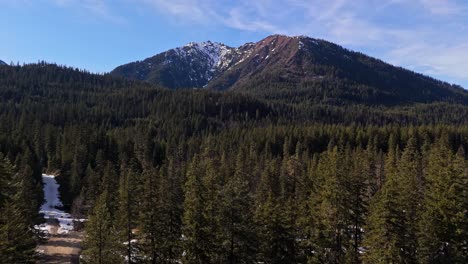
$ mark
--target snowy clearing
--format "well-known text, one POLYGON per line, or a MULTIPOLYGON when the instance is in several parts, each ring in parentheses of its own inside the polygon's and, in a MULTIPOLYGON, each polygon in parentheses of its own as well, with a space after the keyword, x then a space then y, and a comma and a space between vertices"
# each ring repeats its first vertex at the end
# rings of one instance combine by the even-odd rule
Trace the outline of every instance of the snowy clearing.
POLYGON ((45 202, 41 207, 40 213, 44 214, 44 218, 46 219, 46 223, 39 225, 38 229, 46 231, 50 234, 56 233, 57 234, 66 234, 73 230, 73 221, 84 221, 84 219, 73 219, 70 214, 60 209, 63 205, 60 199, 59 190, 59 185, 56 180, 54 175, 43 174, 42 179, 44 184, 43 187, 45 202), (54 222, 56 219, 59 224, 58 231, 54 222))

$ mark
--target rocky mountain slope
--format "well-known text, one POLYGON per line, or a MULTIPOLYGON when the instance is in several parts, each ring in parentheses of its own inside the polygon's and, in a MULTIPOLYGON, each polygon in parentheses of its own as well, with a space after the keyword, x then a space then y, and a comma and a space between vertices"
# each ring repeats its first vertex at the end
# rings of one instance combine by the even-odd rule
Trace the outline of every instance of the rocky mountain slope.
POLYGON ((182 47, 175 48, 142 61, 126 64, 115 69, 112 74, 134 79, 143 80, 163 85, 167 87, 174 88, 204 87, 212 78, 225 71, 237 55, 237 49, 222 44, 209 41, 200 43, 190 43, 182 47))
POLYGON ((219 90, 233 90, 245 92, 263 98, 293 102, 308 103, 317 101, 338 104, 353 102, 368 104, 384 104, 389 105, 415 103, 446 102, 468 104, 468 92, 459 86, 453 85, 398 67, 393 66, 382 61, 357 52, 353 52, 333 43, 303 36, 290 37, 281 35, 272 35, 256 43, 248 43, 236 48, 213 42, 190 43, 182 47, 167 51, 150 58, 117 67, 111 74, 162 85, 172 89, 183 88, 203 88, 219 90))

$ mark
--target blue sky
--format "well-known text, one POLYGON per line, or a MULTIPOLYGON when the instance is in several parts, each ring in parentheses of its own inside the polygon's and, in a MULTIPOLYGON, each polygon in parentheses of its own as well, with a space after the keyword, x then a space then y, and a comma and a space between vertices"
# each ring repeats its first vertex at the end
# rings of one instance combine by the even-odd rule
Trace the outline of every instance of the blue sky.
POLYGON ((121 64, 145 58, 174 47, 180 46, 192 41, 212 40, 234 46, 238 46, 246 42, 257 41, 271 34, 302 35, 325 39, 355 50, 365 53, 396 65, 405 67, 468 88, 468 1, 462 0, 0 0, 0 59, 8 62, 36 62, 40 60, 82 68, 95 72, 106 72, 121 64))

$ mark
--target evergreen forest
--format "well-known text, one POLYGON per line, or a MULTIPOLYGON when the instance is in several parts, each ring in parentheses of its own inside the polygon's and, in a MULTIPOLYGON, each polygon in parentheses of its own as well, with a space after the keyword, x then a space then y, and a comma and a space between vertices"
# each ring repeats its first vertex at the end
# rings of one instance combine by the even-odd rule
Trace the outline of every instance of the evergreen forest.
MULTIPOLYGON (((468 104, 442 101, 382 105, 365 103, 367 94, 354 91, 353 100, 332 103, 321 95, 307 100, 296 100, 300 95, 270 98, 236 90, 222 92, 203 89, 171 90, 148 83, 107 75, 100 75, 40 61, 36 64, 0 66, 0 244, 0 263, 36 263, 38 257, 35 249, 46 237, 34 227, 43 221, 39 209, 44 200, 41 173, 56 174, 64 207, 75 216, 88 219, 84 224, 82 263, 188 263, 193 264, 228 263, 365 263, 369 264, 412 263, 468 263, 468 104)), ((290 93, 292 88, 284 85, 284 93, 290 93)))

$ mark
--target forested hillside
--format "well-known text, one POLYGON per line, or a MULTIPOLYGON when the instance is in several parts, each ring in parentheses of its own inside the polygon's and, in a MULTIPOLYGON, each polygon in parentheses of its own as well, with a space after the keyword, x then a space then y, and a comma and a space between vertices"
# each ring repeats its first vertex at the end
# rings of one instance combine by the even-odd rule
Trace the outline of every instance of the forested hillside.
POLYGON ((37 213, 42 202, 40 177, 42 172, 56 173, 61 186, 62 200, 75 216, 88 216, 82 260, 87 263, 124 263, 125 259, 134 263, 291 263, 468 263, 468 164, 466 150, 468 146, 468 107, 462 100, 457 104, 443 99, 430 104, 404 102, 395 106, 374 106, 364 103, 329 104, 330 99, 306 100, 289 96, 280 99, 233 91, 221 92, 205 90, 170 90, 144 82, 127 80, 44 63, 21 66, 0 66, 0 151, 2 155, 0 165, 0 256, 8 263, 34 263, 35 247, 42 235, 31 231, 40 220, 37 213))

